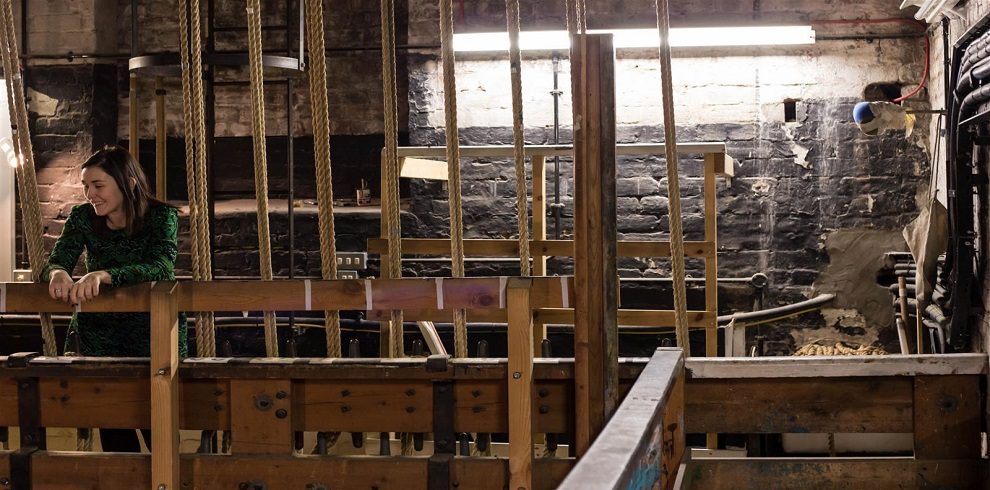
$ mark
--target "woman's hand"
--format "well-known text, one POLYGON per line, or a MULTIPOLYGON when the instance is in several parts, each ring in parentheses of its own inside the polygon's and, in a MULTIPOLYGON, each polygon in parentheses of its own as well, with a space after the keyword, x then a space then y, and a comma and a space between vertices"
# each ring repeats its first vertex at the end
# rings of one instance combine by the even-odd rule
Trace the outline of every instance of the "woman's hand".
POLYGON ((49 290, 49 294, 53 299, 63 301, 68 301, 71 290, 73 286, 73 281, 69 273, 61 269, 53 269, 50 275, 49 290))
POLYGON ((94 271, 85 275, 72 285, 69 295, 69 301, 73 304, 79 304, 94 298, 99 295, 101 284, 111 284, 111 279, 110 274, 105 271, 94 271))

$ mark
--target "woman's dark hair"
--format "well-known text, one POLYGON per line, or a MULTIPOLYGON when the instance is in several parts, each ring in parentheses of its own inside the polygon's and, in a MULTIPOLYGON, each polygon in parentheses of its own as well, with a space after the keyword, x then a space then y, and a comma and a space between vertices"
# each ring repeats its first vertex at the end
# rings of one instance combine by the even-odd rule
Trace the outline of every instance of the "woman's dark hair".
MULTIPOLYGON (((137 162, 127 150, 117 145, 108 145, 93 154, 81 165, 82 169, 95 167, 99 168, 112 177, 123 195, 122 205, 126 224, 123 230, 129 235, 134 235, 142 229, 146 212, 151 204, 165 204, 151 195, 145 174, 137 162), (136 185, 129 185, 132 178, 136 185)), ((106 221, 106 217, 95 216, 94 221, 95 228, 100 232, 105 232, 109 230, 106 221)))

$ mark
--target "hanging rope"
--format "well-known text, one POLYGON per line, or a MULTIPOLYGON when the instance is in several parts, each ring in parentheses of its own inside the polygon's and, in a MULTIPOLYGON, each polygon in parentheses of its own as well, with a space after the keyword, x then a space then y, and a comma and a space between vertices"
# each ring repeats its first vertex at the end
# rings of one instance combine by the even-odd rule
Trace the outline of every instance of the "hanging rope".
MULTIPOLYGON (((440 0, 440 19, 444 99, 446 146, 446 154, 448 165, 448 181, 452 267, 452 277, 464 277, 463 220, 462 215, 459 144, 458 136, 455 70, 453 43, 453 9, 450 0, 440 0)), ((466 315, 464 310, 454 310, 455 357, 467 357, 467 338, 466 315)))
MULTIPOLYGON (((262 280, 269 281, 273 279, 271 256, 271 243, 268 214, 268 190, 267 173, 265 113, 264 101, 261 26, 261 13, 260 0, 248 0, 247 4, 250 80, 252 108, 254 167, 255 188, 258 210, 257 220, 259 248, 259 267, 262 280)), ((264 311, 264 326, 267 356, 274 357, 279 356, 275 318, 275 313, 271 311, 264 311)))
MULTIPOLYGON (((43 230, 32 144, 30 137, 27 110, 19 59, 19 50, 17 41, 11 0, 3 0, 2 10, 2 46, 0 46, 8 100, 15 158, 19 159, 15 172, 20 199, 22 218, 23 234, 27 242, 29 264, 32 271, 32 280, 37 281, 44 262, 43 230)), ((58 354, 53 326, 50 314, 41 314, 40 318, 43 343, 43 351, 46 356, 54 356, 58 354)))
POLYGON ((690 357, 690 350, 686 308, 685 269, 678 164, 676 141, 676 130, 673 106, 671 57, 670 53, 668 0, 657 0, 657 18, 660 41, 659 53, 661 68, 661 86, 668 186, 669 213, 671 232, 671 249, 674 298, 675 326, 678 345, 682 347, 686 357, 690 357))
POLYGON ((519 242, 520 266, 520 276, 530 276, 530 258, 529 225, 524 145, 522 88, 521 73, 521 52, 519 44, 520 27, 519 12, 519 0, 506 0, 506 8, 507 28, 510 40, 509 47, 509 54, 512 100, 514 153, 516 180, 516 200, 519 242))
MULTIPOLYGON (((382 210, 388 242, 388 261, 384 276, 390 278, 401 278, 401 226, 399 210, 399 166, 397 154, 398 142, 398 106, 397 99, 394 6, 393 0, 381 0, 383 95, 384 108, 385 154, 383 165, 384 188, 382 192, 382 210)), ((404 356, 403 343, 403 319, 401 310, 393 310, 390 315, 389 340, 391 357, 400 357, 404 356)))
MULTIPOLYGON (((190 232, 192 239, 191 253, 193 279, 199 281, 211 280, 212 275, 207 197, 204 104, 202 83, 201 28, 199 0, 179 0, 179 17, 180 45, 182 69, 183 112, 185 135, 186 177, 190 216, 190 232)), ((212 357, 216 355, 216 335, 212 312, 196 312, 197 356, 212 357)))
MULTIPOLYGON (((306 0, 306 23, 309 46, 309 84, 312 107, 312 118, 314 141, 314 161, 316 169, 318 212, 321 254, 321 271, 323 279, 337 279, 337 253, 335 239, 332 178, 330 154, 330 130, 327 87, 324 30, 324 17, 322 0, 306 0)), ((341 357, 340 319, 338 311, 326 311, 326 344, 328 357, 341 357)))

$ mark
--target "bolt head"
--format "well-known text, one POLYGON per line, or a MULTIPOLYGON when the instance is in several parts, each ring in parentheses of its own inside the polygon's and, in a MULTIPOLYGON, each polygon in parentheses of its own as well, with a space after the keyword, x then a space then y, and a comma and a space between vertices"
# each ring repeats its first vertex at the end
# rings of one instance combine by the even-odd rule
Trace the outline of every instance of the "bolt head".
POLYGON ((514 372, 513 374, 513 378, 516 379, 521 379, 521 373, 519 372, 514 372))

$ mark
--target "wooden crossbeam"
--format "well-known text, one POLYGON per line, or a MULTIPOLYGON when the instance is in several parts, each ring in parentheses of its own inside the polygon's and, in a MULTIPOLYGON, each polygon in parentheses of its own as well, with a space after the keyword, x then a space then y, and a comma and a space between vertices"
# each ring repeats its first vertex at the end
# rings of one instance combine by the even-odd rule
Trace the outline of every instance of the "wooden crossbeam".
MULTIPOLYGON (((478 146, 460 146, 461 157, 513 157, 513 145, 480 145, 478 146)), ((615 151, 616 155, 653 155, 664 156, 666 149, 665 145, 661 143, 631 143, 629 144, 615 144, 615 151)), ((692 143, 677 143, 678 154, 724 154, 726 150, 726 144, 721 142, 696 142, 692 143)), ((540 155, 547 157, 559 156, 564 157, 573 157, 574 149, 572 145, 526 145, 524 153, 528 156, 540 155)), ((446 149, 442 146, 411 146, 398 148, 398 157, 446 157, 446 149)))
MULTIPOLYGON (((464 243, 466 256, 475 257, 505 257, 518 256, 518 240, 506 239, 465 239, 464 243)), ((670 241, 618 241, 617 246, 617 257, 670 257, 670 241)), ((403 255, 425 255, 450 256, 450 240, 442 238, 403 238, 402 243, 403 255)), ((547 256, 574 257, 574 240, 530 240, 531 251, 534 255, 547 256)), ((714 241, 685 241, 685 257, 709 257, 715 254, 714 241)), ((388 247, 388 240, 384 238, 369 238, 367 244, 369 253, 386 254, 388 247)))

